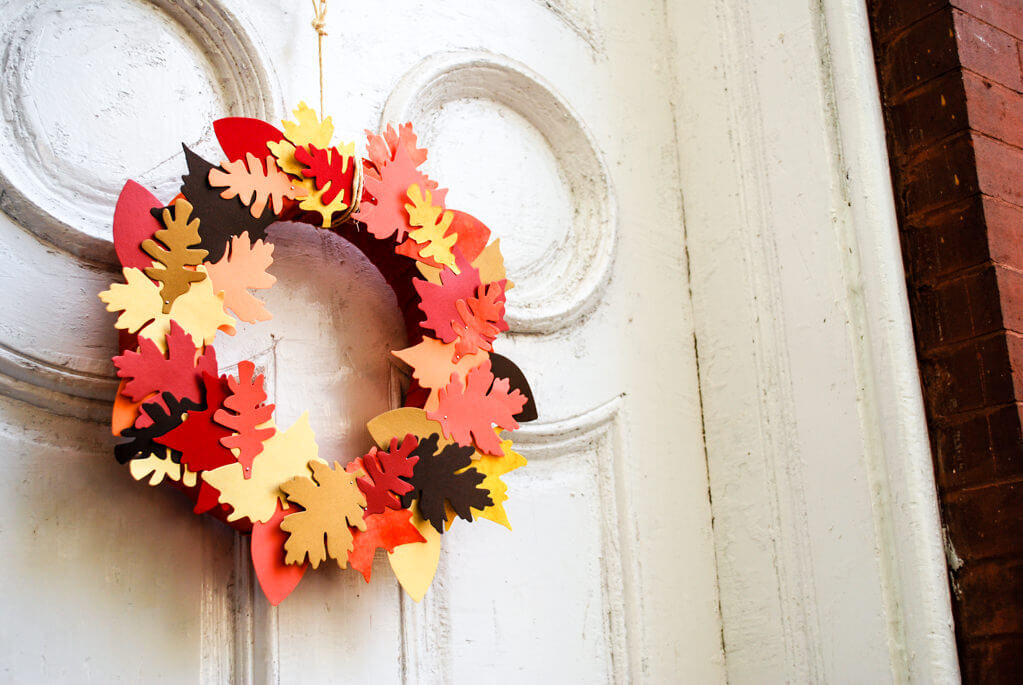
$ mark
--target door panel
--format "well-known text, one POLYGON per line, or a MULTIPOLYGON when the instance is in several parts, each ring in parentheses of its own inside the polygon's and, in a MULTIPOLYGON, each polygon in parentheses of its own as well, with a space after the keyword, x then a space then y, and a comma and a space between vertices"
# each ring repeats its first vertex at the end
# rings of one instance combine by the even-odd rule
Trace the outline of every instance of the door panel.
MULTIPOLYGON (((14 490, 0 535, 4 579, 18 599, 5 612, 2 666, 23 679, 245 682, 461 682, 480 675, 497 682, 721 680, 722 676, 717 590, 670 100, 671 67, 660 2, 344 2, 330 8, 325 59, 328 108, 341 138, 353 139, 385 122, 412 120, 429 150, 428 172, 449 188, 448 205, 481 217, 501 240, 515 288, 509 294, 510 331, 497 348, 522 366, 535 392, 542 418, 512 435, 530 465, 507 478, 513 533, 487 521, 455 527, 446 535, 437 579, 420 605, 403 596, 383 556, 377 556, 372 583, 332 567, 311 571, 279 609, 267 607, 251 574, 246 542, 215 521, 192 517, 177 494, 136 484, 112 459, 106 419, 116 384, 109 359, 117 336, 95 295, 115 277, 109 225, 123 179, 134 178, 167 199, 185 166, 176 144, 182 140, 208 158, 219 158, 209 123, 225 114, 280 119, 298 101, 318 98, 315 40, 306 3, 259 1, 78 3, 71 9, 54 0, 0 0, 0 31, 4 36, 0 243, 9 297, 0 302, 0 378, 4 481, 14 490)), ((387 355, 405 344, 394 297, 373 267, 348 243, 307 226, 281 223, 272 229, 277 285, 264 296, 275 319, 215 343, 222 369, 251 358, 264 373, 283 428, 308 410, 322 456, 345 462, 368 447, 365 420, 399 403, 403 377, 387 355)))

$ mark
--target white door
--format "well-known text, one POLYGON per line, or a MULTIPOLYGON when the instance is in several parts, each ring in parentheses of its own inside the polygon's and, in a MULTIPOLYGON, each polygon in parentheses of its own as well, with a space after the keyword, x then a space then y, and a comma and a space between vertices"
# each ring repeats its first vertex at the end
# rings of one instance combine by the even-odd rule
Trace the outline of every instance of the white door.
MULTIPOLYGON (((485 521, 446 534, 438 575, 422 604, 403 596, 383 556, 377 557, 372 582, 328 566, 308 573, 294 594, 273 610, 255 587, 245 540, 213 519, 193 517, 179 494, 137 483, 114 461, 108 425, 116 334, 96 295, 116 277, 110 231, 114 200, 124 181, 133 177, 165 201, 173 197, 185 167, 180 142, 218 160, 211 122, 225 115, 253 116, 276 123, 301 99, 318 100, 316 48, 308 2, 261 0, 0 0, 3 54, 0 128, 0 460, 2 464, 0 674, 12 681, 411 682, 719 682, 724 676, 715 568, 675 149, 675 124, 667 93, 674 83, 661 2, 628 0, 332 2, 325 48, 326 106, 339 136, 364 145, 362 130, 411 119, 431 153, 426 170, 450 190, 447 205, 480 217, 501 239, 510 270, 509 332, 498 349, 526 371, 541 415, 513 436, 530 465, 509 476, 511 532, 485 521)), ((217 345, 222 369, 249 357, 266 371, 281 426, 308 410, 322 455, 348 461, 370 446, 365 421, 397 403, 401 380, 387 353, 404 345, 394 296, 360 253, 337 237, 306 227, 273 228, 276 284, 265 299, 275 318, 217 345)))

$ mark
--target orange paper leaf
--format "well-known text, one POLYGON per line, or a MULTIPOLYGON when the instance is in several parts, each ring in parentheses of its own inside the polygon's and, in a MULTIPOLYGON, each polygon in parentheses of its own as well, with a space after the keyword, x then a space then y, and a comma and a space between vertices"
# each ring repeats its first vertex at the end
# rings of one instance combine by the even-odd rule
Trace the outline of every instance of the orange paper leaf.
POLYGON ((270 287, 277 281, 274 276, 266 273, 266 269, 273 263, 272 255, 274 246, 261 240, 251 243, 247 231, 232 238, 229 251, 218 262, 206 265, 206 270, 212 282, 215 292, 224 292, 224 307, 232 310, 239 319, 251 323, 270 320, 272 315, 266 310, 263 302, 248 292, 249 289, 265 289, 270 287))

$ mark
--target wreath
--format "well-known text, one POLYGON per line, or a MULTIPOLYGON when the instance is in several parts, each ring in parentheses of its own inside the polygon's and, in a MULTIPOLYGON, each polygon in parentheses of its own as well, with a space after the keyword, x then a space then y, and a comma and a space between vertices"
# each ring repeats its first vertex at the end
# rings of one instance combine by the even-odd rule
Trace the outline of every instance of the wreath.
POLYGON ((445 208, 445 192, 420 169, 427 157, 409 123, 368 136, 367 157, 360 160, 352 144, 332 146, 333 124, 302 103, 281 130, 259 119, 225 118, 212 126, 227 159, 216 167, 183 145, 187 168, 179 194, 166 206, 133 180, 125 184, 114 211, 113 236, 124 279, 99 295, 109 311, 119 312, 120 352, 113 360, 120 382, 112 413, 112 433, 123 438, 113 451, 135 479, 174 485, 192 497, 195 514, 209 514, 251 536, 251 559, 267 600, 276 605, 294 589, 310 564, 314 569, 330 557, 343 569, 351 566, 369 581, 376 549, 383 548, 402 587, 418 602, 431 583, 438 562, 441 536, 457 519, 485 518, 511 528, 503 506, 508 490, 500 477, 527 462, 500 433, 537 417, 531 391, 517 366, 492 350, 497 335, 509 329, 505 319, 507 281, 499 245, 485 225, 468 214, 445 208), (265 235, 270 224, 283 220, 306 222, 337 233, 358 247, 383 274, 402 310, 409 346, 391 353, 412 371, 402 407, 374 417, 367 426, 375 446, 343 465, 336 455, 320 456, 306 413, 287 429, 276 426, 262 376, 251 361, 239 362, 236 375, 221 375, 213 343, 218 330, 233 335, 238 321, 252 324, 272 318, 264 303, 249 291, 270 288, 276 280, 268 272, 274 248, 265 235))

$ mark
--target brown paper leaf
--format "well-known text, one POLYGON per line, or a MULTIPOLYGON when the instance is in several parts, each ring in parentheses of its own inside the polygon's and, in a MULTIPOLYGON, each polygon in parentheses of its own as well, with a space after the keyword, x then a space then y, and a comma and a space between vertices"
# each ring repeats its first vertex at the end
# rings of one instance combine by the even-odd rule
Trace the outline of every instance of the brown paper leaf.
POLYGON ((147 276, 163 284, 160 293, 163 300, 162 313, 169 313, 171 305, 177 297, 187 292, 191 283, 201 281, 206 278, 207 274, 187 268, 200 265, 207 254, 207 250, 190 247, 200 243, 198 219, 189 220, 193 206, 183 198, 179 198, 171 207, 162 210, 162 219, 166 228, 156 231, 155 237, 159 242, 151 238, 142 241, 141 248, 163 266, 150 266, 144 269, 147 276))

